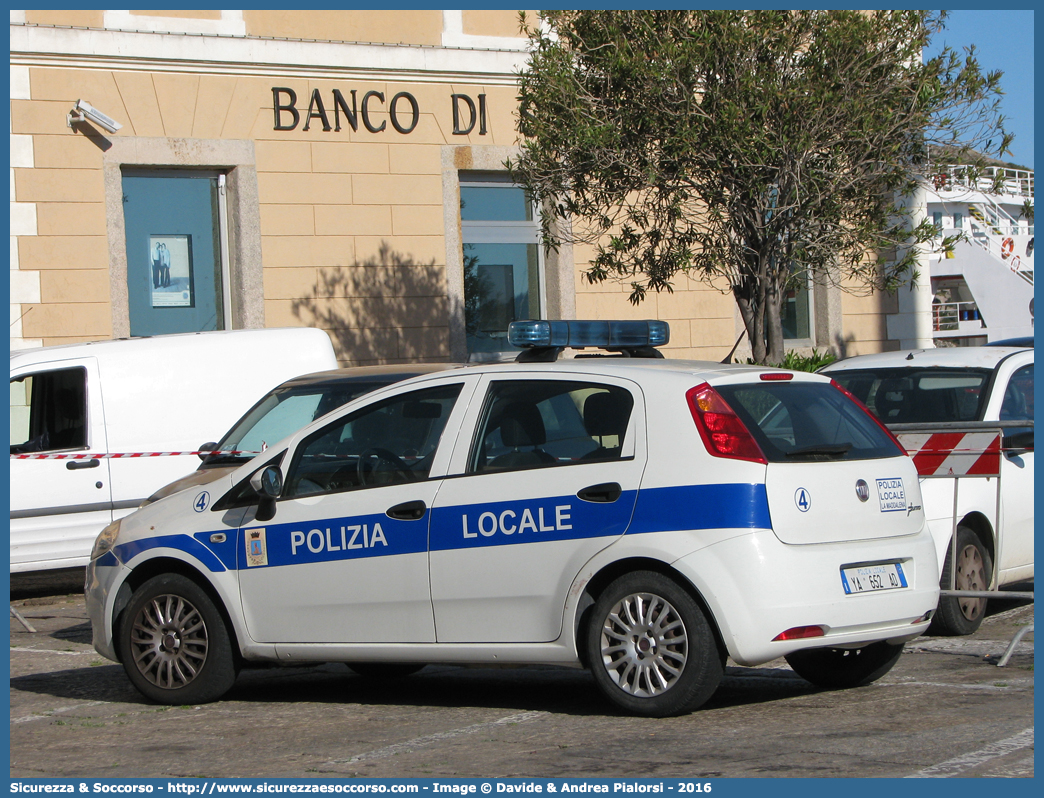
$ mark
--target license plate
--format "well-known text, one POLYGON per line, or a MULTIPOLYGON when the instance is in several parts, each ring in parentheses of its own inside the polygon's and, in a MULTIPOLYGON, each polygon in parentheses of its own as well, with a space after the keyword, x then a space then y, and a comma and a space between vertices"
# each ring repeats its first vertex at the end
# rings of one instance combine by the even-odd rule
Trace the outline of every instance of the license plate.
POLYGON ((900 563, 884 563, 841 568, 841 578, 845 593, 850 595, 860 593, 886 590, 907 588, 908 584, 900 563))

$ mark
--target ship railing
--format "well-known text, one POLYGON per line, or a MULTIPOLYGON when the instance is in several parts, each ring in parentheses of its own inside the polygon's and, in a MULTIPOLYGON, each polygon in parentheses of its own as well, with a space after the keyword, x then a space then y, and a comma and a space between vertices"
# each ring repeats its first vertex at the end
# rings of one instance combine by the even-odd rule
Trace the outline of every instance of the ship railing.
POLYGON ((965 301, 954 302, 936 303, 932 305, 933 330, 937 332, 946 331, 956 331, 961 329, 960 322, 970 322, 978 321, 980 327, 982 326, 980 314, 975 302, 965 301))
POLYGON ((993 193, 999 189, 998 193, 1032 200, 1034 196, 1034 171, 992 166, 979 169, 964 165, 940 165, 932 166, 931 180, 936 190, 972 190, 987 193, 993 193))

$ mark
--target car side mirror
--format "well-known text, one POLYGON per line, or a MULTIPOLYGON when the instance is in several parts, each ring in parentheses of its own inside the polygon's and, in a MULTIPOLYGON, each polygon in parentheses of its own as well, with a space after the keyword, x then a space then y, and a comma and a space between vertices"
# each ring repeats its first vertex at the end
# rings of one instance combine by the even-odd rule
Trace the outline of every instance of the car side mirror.
POLYGON ((282 491, 283 479, 280 469, 273 464, 250 476, 250 485, 259 498, 259 503, 255 518, 259 521, 267 521, 274 517, 276 510, 276 500, 282 491))
POLYGON ((1034 451, 1034 429, 1017 432, 1011 435, 1004 436, 1002 442, 1002 447, 1007 455, 1015 455, 1034 451))
POLYGON ((210 452, 217 450, 219 443, 211 441, 200 445, 197 450, 199 452, 198 456, 201 460, 205 461, 209 455, 210 452))

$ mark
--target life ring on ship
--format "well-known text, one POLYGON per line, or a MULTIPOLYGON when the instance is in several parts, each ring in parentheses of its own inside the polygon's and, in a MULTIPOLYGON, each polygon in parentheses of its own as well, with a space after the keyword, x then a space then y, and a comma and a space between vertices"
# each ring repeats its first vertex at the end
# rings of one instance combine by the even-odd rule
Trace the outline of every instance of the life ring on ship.
POLYGON ((1015 256, 1011 261, 1009 265, 1011 271, 1015 272, 1019 272, 1021 265, 1021 261, 1019 256, 1015 256))
POLYGON ((1001 257, 1006 260, 1012 253, 1014 249, 1014 242, 1011 237, 1007 237, 1002 241, 1001 248, 1001 257))
POLYGON ((934 186, 936 190, 949 189, 950 178, 948 173, 938 173, 932 177, 934 186))

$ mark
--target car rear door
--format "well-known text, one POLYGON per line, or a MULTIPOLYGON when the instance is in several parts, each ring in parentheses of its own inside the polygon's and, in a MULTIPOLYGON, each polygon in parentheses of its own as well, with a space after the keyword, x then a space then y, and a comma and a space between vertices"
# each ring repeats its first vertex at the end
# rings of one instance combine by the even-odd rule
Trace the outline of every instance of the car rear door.
POLYGON ((430 554, 431 582, 437 641, 441 642, 547 642, 560 636, 567 589, 585 561, 623 535, 630 522, 646 460, 645 406, 639 386, 627 380, 528 373, 485 377, 463 429, 476 429, 470 441, 463 433, 453 456, 453 478, 445 480, 432 511, 430 554))

